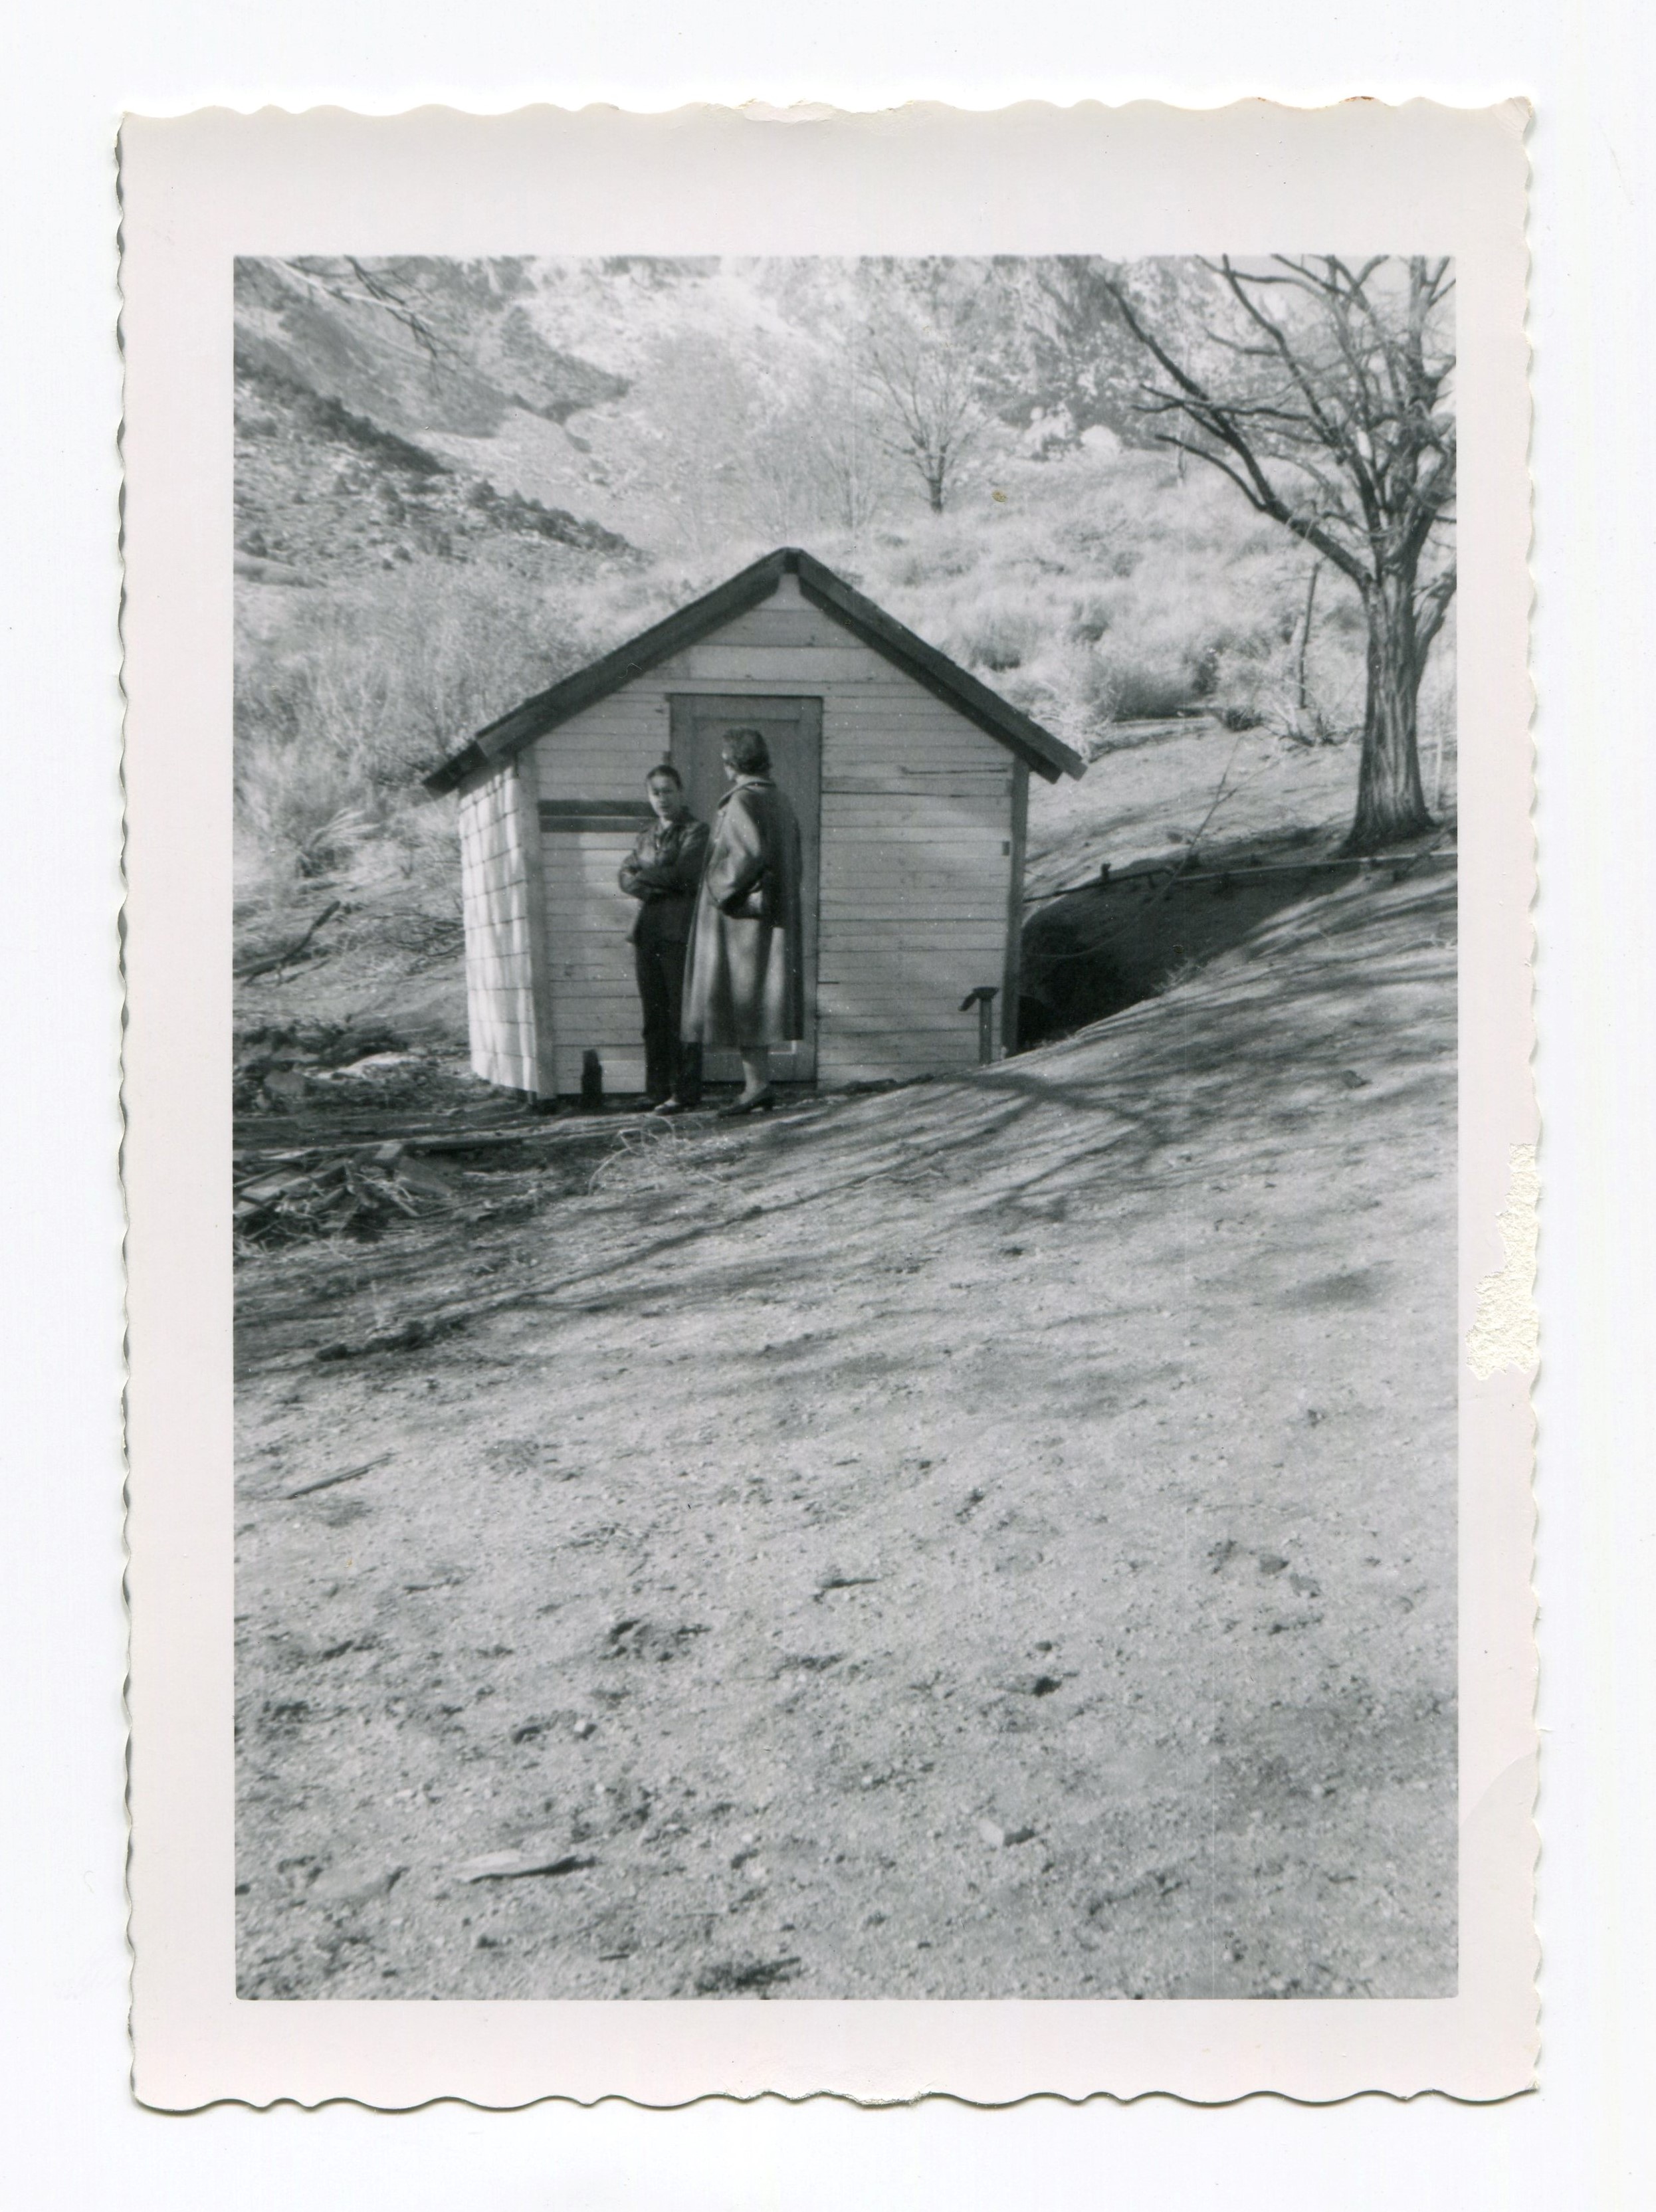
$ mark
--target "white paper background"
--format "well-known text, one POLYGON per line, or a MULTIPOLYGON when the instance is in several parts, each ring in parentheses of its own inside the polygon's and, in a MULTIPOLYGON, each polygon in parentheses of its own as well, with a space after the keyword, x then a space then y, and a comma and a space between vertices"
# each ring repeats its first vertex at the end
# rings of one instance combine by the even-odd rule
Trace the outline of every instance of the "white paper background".
POLYGON ((1347 103, 1305 112, 1247 101, 1208 115, 1141 101, 1122 111, 1029 106, 982 118, 931 105, 881 118, 834 116, 805 129, 698 105, 668 118, 530 108, 491 120, 433 107, 388 122, 341 112, 131 122, 124 130, 126 540, 129 1290, 136 2088, 159 2109, 348 2095, 398 2109, 445 2094, 508 2107, 550 2093, 679 2105, 698 2094, 834 2091, 879 2102, 935 2090, 999 2104, 1038 2091, 1232 2098, 1266 2087, 1321 2100, 1367 2088, 1500 2097, 1531 2079, 1534 2004, 1529 1901, 1534 1753, 1526 1382, 1518 1372, 1461 1379, 1458 1462, 1459 1976, 1453 1999, 1380 2002, 615 2003, 237 2002, 226 1900, 234 1881, 232 1776, 231 1304, 222 1216, 231 1142, 228 1096, 204 1076, 229 1052, 232 441, 228 407, 231 257, 308 240, 373 252, 406 238, 435 252, 501 251, 550 231, 562 252, 613 252, 642 237, 668 251, 1033 250, 1091 238, 1129 252, 1322 234, 1367 242, 1431 240, 1456 259, 1460 859, 1458 1136, 1459 1325, 1470 1328, 1509 1185, 1511 1147, 1533 1144, 1526 916, 1531 896, 1525 661, 1523 110, 1347 103))
POLYGON ((278 21, 140 3, 36 9, 9 33, 4 291, 6 592, 0 623, 7 727, 0 1079, 7 1262, 0 1342, 7 1687, 0 1736, 4 2141, 15 2200, 30 2205, 715 2206, 1045 2203, 1452 2207, 1642 2204, 1653 2182, 1648 2014, 1653 1649, 1646 1585, 1656 1553, 1648 1325, 1651 927, 1640 867, 1652 823, 1641 647, 1653 592, 1647 396, 1649 211, 1656 165, 1645 121, 1649 33, 1628 7, 1600 7, 1591 23, 1560 9, 1409 0, 1356 20, 1315 4, 1255 15, 1202 1, 1125 23, 1094 9, 851 6, 806 17, 774 6, 611 9, 603 28, 512 8, 287 4, 278 21), (1544 2089, 1497 2110, 1366 2103, 1313 2113, 1263 2100, 1223 2113, 1172 2106, 864 2114, 835 2109, 480 2115, 454 2107, 394 2121, 353 2111, 157 2119, 126 2098, 122 1937, 117 1400, 119 1212, 109 1181, 116 786, 110 532, 116 494, 111 143, 119 110, 332 99, 383 112, 427 98, 484 107, 608 96, 641 106, 807 91, 854 106, 919 94, 987 107, 1012 96, 1324 97, 1356 89, 1482 103, 1514 91, 1536 99, 1537 674, 1542 695, 1545 1370, 1542 1389, 1544 2089))

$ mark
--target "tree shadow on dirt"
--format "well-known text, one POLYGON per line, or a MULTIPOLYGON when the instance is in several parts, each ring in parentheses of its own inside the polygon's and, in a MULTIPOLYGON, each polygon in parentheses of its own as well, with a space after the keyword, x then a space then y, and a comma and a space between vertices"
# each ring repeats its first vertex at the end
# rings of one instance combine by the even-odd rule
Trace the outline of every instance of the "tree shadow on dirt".
POLYGON ((315 1353, 320 1335, 384 1344, 387 1315, 404 1323, 466 1322, 527 1308, 625 1313, 666 1302, 706 1310, 868 1268, 874 1254, 909 1249, 958 1220, 1013 1224, 1078 1198, 1178 1209, 1183 1190, 1212 1179, 1196 1140, 1216 1121, 1233 1131, 1232 1167, 1362 1142, 1362 1103, 1442 1081, 1441 989, 1452 971, 1453 884, 1436 878, 1299 901, 1170 997, 1144 1002, 1068 1038, 962 1078, 817 1109, 757 1131, 733 1154, 728 1133, 707 1137, 718 1171, 697 1182, 697 1139, 665 1137, 685 1158, 685 1184, 554 1201, 525 1224, 502 1224, 457 1249, 454 1229, 423 1225, 363 1255, 314 1256, 286 1273, 267 1267, 239 1311, 245 1372, 275 1357, 315 1353), (1374 1064, 1373 1039, 1384 1035, 1385 1061, 1374 1064))

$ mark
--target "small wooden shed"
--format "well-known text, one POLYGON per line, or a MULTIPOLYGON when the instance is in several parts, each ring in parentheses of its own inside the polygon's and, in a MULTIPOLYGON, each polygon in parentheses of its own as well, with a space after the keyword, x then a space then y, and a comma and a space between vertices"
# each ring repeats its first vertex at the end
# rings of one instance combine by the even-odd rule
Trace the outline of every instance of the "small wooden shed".
MULTIPOLYGON (((978 1013, 961 1005, 977 988, 993 988, 1000 1049, 1014 1047, 1028 775, 1081 775, 1081 757, 803 551, 785 547, 489 726, 426 781, 433 793, 459 793, 472 1066, 488 1081, 545 1097, 579 1091, 584 1053, 598 1051, 612 1091, 643 1089, 642 1024, 627 936, 633 910, 616 874, 648 811, 643 784, 652 765, 670 757, 681 771, 693 813, 710 820, 722 792, 719 744, 732 726, 758 726, 802 825, 806 881, 807 1037, 772 1062, 777 1080, 839 1084, 965 1069, 979 1061, 978 1013)), ((736 1078, 733 1055, 709 1062, 710 1081, 736 1078)))

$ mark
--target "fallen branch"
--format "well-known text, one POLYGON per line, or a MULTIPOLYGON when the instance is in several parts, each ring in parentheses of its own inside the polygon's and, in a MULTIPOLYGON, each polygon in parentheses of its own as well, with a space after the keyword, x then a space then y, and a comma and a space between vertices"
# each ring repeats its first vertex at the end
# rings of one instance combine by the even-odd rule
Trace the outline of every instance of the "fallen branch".
POLYGON ((338 1472, 324 1476, 283 1493, 287 1499, 293 1500, 356 1480, 388 1462, 393 1455, 387 1452, 370 1461, 338 1472))
POLYGON ((319 914, 300 937, 277 952, 238 968, 234 971, 237 981, 249 980, 289 964, 301 954, 317 932, 328 921, 345 910, 344 902, 337 900, 332 902, 319 914))
POLYGON ((1154 890, 1159 883, 1215 883, 1263 876, 1296 875, 1340 868, 1377 872, 1389 867, 1401 876, 1425 860, 1440 856, 1445 839, 1453 834, 1453 825, 1447 825, 1426 848, 1416 850, 1400 848, 1373 854, 1322 854, 1291 861, 1238 864, 1194 870, 1182 863, 1128 866, 1113 872, 1106 880, 1094 875, 1048 892, 1028 895, 1022 902, 1029 907, 1103 889, 1116 890, 1147 883, 1154 890))

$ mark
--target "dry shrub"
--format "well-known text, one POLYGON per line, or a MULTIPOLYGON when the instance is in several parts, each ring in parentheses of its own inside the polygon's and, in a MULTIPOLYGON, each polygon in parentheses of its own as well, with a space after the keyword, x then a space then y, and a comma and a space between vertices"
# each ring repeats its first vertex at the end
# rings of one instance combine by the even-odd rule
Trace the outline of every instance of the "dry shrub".
MULTIPOLYGON (((1161 456, 1134 452, 1008 462, 996 474, 1000 501, 988 495, 863 545, 864 587, 918 631, 1084 750, 1107 738, 1113 725, 1210 708, 1275 725, 1303 611, 1307 556, 1277 528, 1251 515, 1228 485, 1195 470, 1180 481, 1161 456)), ((1311 656, 1324 720, 1336 722, 1354 684, 1361 708, 1363 641, 1349 588, 1325 573, 1319 586, 1311 656)))
POLYGON ((491 565, 468 568, 432 559, 344 580, 325 591, 281 589, 276 622, 263 631, 250 619, 239 637, 236 692, 235 797, 240 848, 257 854, 271 896, 324 878, 359 887, 443 887, 430 915, 457 919, 453 810, 425 804, 420 778, 485 720, 587 658, 583 633, 567 592, 491 565))
POLYGON ((986 593, 985 598, 963 615, 957 616, 951 639, 952 655, 966 665, 997 675, 1017 670, 1038 658, 1050 637, 1050 626, 1036 610, 1022 603, 998 604, 986 593))
POLYGON ((1104 648, 1093 656, 1097 672, 1091 689, 1101 720, 1113 722, 1167 718, 1190 710, 1206 696, 1211 683, 1212 660, 1198 644, 1152 639, 1137 645, 1130 644, 1104 648))
POLYGON ((569 591, 531 580, 506 566, 457 564, 433 558, 342 580, 326 590, 283 590, 284 619, 260 635, 250 623, 243 629, 238 658, 238 789, 248 788, 273 740, 291 737, 337 760, 350 775, 360 796, 399 787, 438 761, 480 723, 582 658, 582 623, 569 591))

